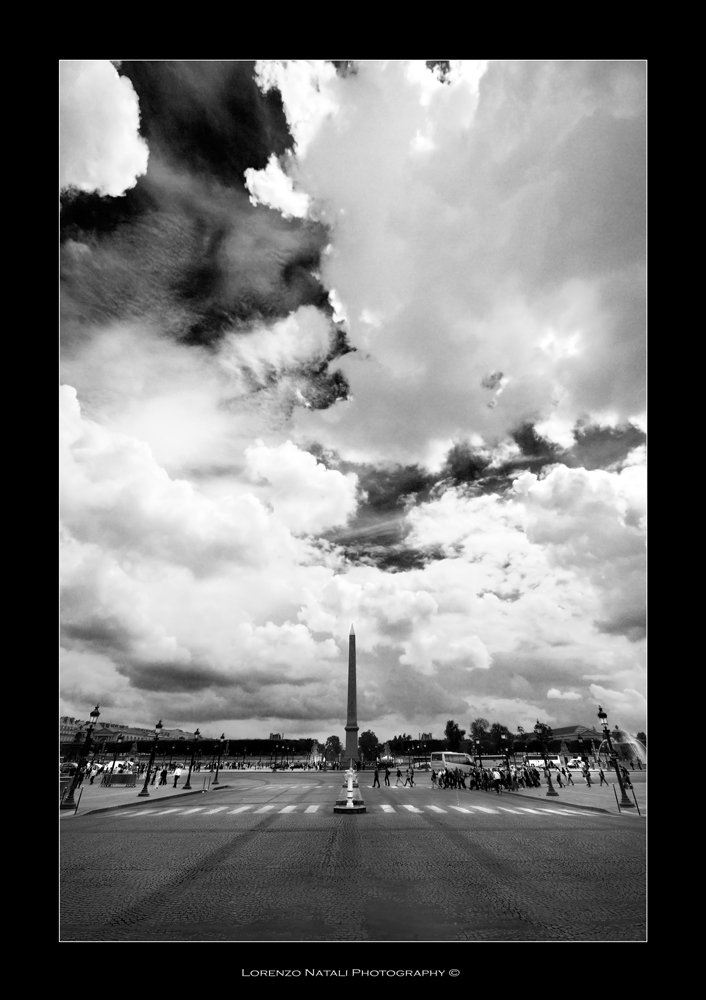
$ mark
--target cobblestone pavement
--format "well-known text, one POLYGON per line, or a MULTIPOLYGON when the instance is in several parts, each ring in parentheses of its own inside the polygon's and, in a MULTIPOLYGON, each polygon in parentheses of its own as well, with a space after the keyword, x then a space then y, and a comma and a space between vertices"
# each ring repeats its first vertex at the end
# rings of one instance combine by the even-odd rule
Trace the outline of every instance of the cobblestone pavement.
POLYGON ((212 795, 174 798, 127 810, 84 815, 62 824, 62 941, 564 941, 645 940, 645 825, 622 817, 518 800, 493 802, 483 793, 434 792, 430 789, 370 789, 360 784, 368 812, 353 817, 332 813, 341 783, 288 781, 273 775, 272 780, 246 781, 212 795))

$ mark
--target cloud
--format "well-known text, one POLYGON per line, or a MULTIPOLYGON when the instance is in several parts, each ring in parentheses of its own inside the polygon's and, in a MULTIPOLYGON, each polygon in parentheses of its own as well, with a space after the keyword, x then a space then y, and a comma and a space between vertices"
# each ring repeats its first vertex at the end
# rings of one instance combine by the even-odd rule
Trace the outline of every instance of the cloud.
POLYGON ((645 561, 646 495, 645 466, 628 465, 618 474, 600 470, 569 469, 558 464, 541 480, 532 473, 525 473, 517 479, 514 488, 516 494, 525 498, 528 504, 527 534, 529 539, 545 548, 551 566, 582 572, 599 587, 601 595, 600 627, 607 631, 622 632, 634 639, 643 638, 645 629, 645 561))
POLYGON ((137 96, 129 80, 120 76, 112 62, 104 60, 80 61, 62 60, 60 64, 60 185, 117 197, 136 184, 137 178, 147 171, 148 151, 146 142, 139 134, 140 115, 137 96))
POLYGON ((262 204, 267 205, 280 211, 285 218, 298 217, 305 218, 308 212, 310 199, 305 193, 295 191, 291 179, 286 175, 276 157, 272 155, 265 169, 258 171, 250 168, 245 171, 246 185, 251 194, 251 201, 253 205, 262 204))
MULTIPOLYGON (((344 725, 348 628, 354 621, 358 638, 359 722, 383 738, 404 730, 441 732, 449 717, 466 727, 479 714, 508 725, 590 723, 600 700, 625 728, 643 729, 645 672, 644 223, 644 66, 638 63, 538 62, 423 62, 125 63, 96 96, 95 130, 109 136, 117 94, 134 105, 129 146, 144 136, 151 152, 124 197, 74 191, 62 197, 62 709, 76 717, 104 698, 119 721, 211 727, 234 738, 282 730, 324 738, 344 725)), ((74 134, 77 175, 114 162, 79 129, 74 134)), ((81 103, 68 85, 62 94, 75 112, 81 103)))
POLYGON ((247 468, 254 477, 265 480, 271 485, 270 502, 277 518, 291 530, 297 532, 319 533, 335 525, 343 524, 355 512, 357 479, 353 474, 344 475, 334 470, 328 470, 311 455, 302 451, 289 441, 276 447, 268 447, 259 439, 254 445, 246 449, 247 468))
POLYGON ((265 93, 275 87, 282 94, 288 125, 295 142, 295 148, 300 155, 304 154, 313 137, 318 131, 323 120, 339 108, 335 97, 336 71, 332 63, 321 60, 310 61, 294 60, 285 64, 275 61, 260 61, 256 64, 255 75, 261 88, 265 93))
POLYGON ((332 229, 331 247, 321 274, 346 308, 351 343, 359 350, 340 363, 353 392, 328 413, 298 413, 297 427, 354 460, 432 461, 433 441, 449 442, 478 434, 490 441, 501 438, 523 421, 541 422, 545 433, 565 447, 575 422, 611 407, 624 420, 641 407, 644 396, 644 247, 639 176, 644 164, 644 68, 639 64, 540 63, 492 64, 477 80, 460 75, 442 83, 429 72, 411 73, 404 63, 361 63, 356 74, 324 79, 291 63, 276 70, 287 114, 289 82, 297 91, 295 119, 307 79, 310 93, 341 109, 322 116, 290 169, 332 229), (507 381, 494 406, 474 388, 492 371, 502 371, 507 381), (625 199, 616 199, 611 183, 618 163, 622 183, 633 185, 625 199), (417 134, 431 136, 432 145, 421 152, 413 146, 417 134), (610 267, 600 252, 607 240, 617 249, 610 267), (575 202, 588 227, 577 227, 575 202), (589 158, 586 143, 601 152, 589 158))

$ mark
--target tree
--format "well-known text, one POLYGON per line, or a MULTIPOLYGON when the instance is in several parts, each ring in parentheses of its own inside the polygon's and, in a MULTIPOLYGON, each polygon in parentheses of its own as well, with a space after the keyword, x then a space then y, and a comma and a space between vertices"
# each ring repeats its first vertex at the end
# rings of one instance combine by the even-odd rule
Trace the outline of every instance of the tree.
POLYGON ((325 745, 325 749, 327 756, 337 759, 342 752, 343 748, 342 744, 339 738, 335 735, 327 738, 325 745))
POLYGON ((465 730, 461 729, 454 720, 448 720, 444 732, 450 750, 458 750, 462 741, 465 736, 465 730))
POLYGON ((541 747, 541 751, 544 755, 550 748, 550 745, 554 738, 552 729, 549 725, 538 722, 534 729, 541 747))
POLYGON ((472 721, 470 725, 471 736, 475 739, 482 739, 487 736, 487 734, 489 727, 489 721, 481 717, 472 721))
POLYGON ((376 734, 369 730, 359 735, 359 747, 360 753, 364 760, 373 760, 378 758, 380 746, 376 734))
POLYGON ((495 722, 490 726, 490 736, 493 746, 496 751, 500 751, 502 740, 509 737, 509 732, 507 727, 499 723, 495 722))
POLYGON ((412 739, 412 735, 403 733, 399 736, 395 736, 390 742, 390 745, 394 753, 404 753, 406 746, 412 739))

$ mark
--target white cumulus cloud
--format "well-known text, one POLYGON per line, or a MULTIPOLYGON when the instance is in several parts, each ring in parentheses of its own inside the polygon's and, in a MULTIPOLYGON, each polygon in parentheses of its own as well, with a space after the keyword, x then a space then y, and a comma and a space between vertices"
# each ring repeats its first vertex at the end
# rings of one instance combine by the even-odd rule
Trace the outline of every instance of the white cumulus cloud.
POLYGON ((110 60, 69 61, 60 62, 60 188, 71 187, 117 197, 136 184, 137 178, 147 171, 148 149, 146 142, 139 134, 139 108, 137 96, 129 80, 120 76, 110 60))

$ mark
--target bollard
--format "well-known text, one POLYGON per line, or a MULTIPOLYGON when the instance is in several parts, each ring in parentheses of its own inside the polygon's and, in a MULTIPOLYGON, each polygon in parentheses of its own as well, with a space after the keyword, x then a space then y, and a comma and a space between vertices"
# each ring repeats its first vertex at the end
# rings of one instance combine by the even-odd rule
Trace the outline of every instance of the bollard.
POLYGON ((337 799, 334 808, 334 812, 339 813, 361 813, 366 812, 366 808, 358 790, 358 784, 357 779, 354 786, 354 772, 350 768, 347 774, 347 786, 346 799, 337 799))
POLYGON ((74 816, 77 813, 81 798, 83 790, 83 786, 80 788, 78 800, 76 803, 76 807, 74 812, 74 816))
POLYGON ((612 785, 614 792, 614 794, 616 799, 616 803, 618 807, 619 812, 621 812, 619 800, 618 802, 617 792, 615 790, 615 786, 614 784, 612 785))
POLYGON ((633 798, 635 802, 635 805, 637 809, 639 815, 641 816, 641 814, 638 803, 637 802, 634 790, 634 788, 631 789, 633 796, 633 798))

